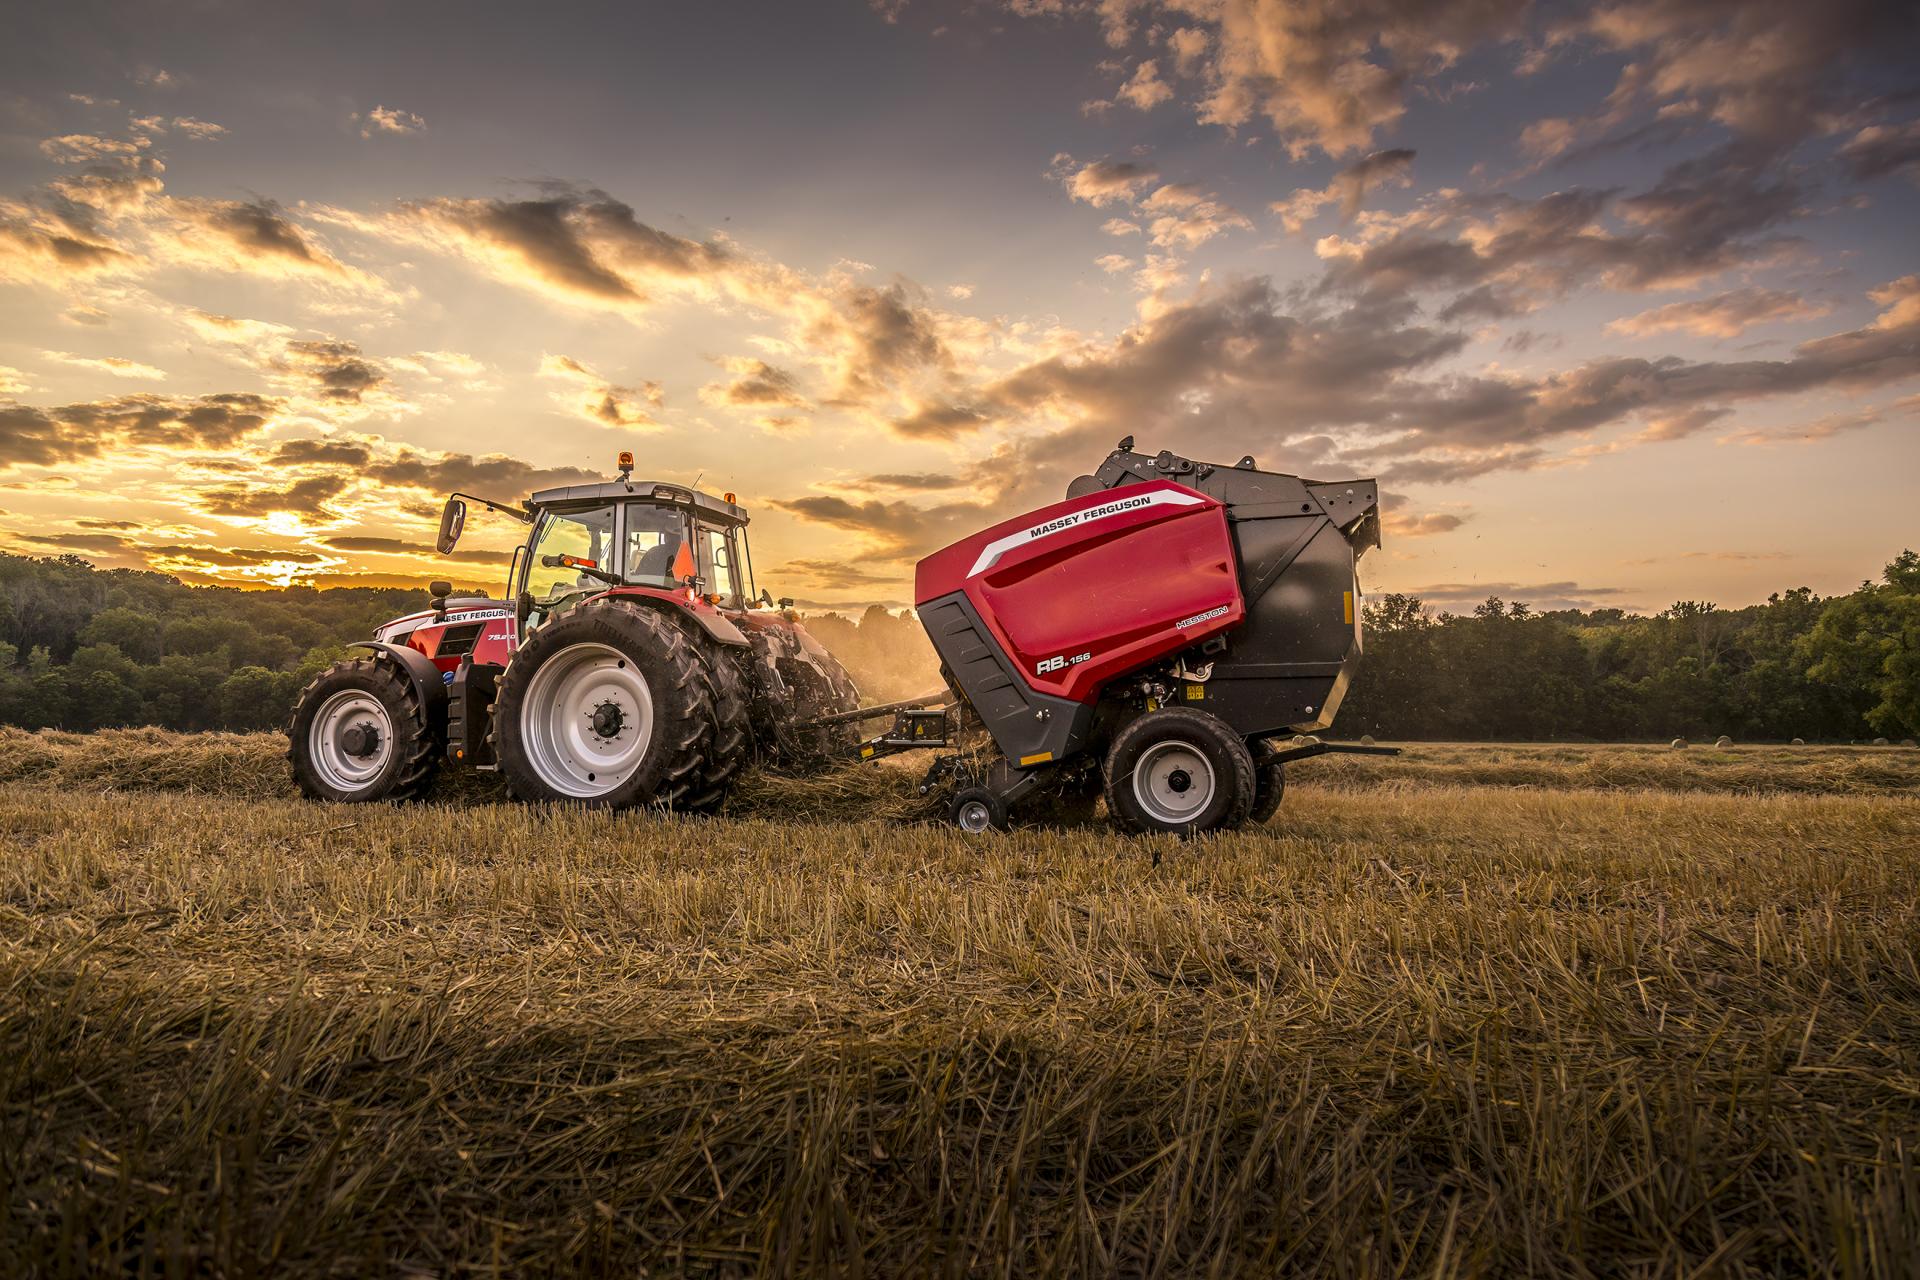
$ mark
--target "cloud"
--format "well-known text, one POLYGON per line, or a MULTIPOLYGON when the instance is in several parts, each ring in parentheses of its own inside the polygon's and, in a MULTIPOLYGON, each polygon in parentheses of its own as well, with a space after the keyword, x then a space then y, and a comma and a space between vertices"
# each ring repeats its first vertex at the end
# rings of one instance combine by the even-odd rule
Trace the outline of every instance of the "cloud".
POLYGON ((1612 321, 1606 326, 1608 331, 1641 337, 1672 330, 1701 336, 1731 338, 1761 324, 1819 318, 1831 312, 1831 306, 1807 301, 1798 294, 1781 290, 1751 287, 1696 300, 1674 303, 1612 321))
POLYGON ((1465 194, 1442 189, 1403 216, 1366 215, 1354 234, 1323 237, 1315 250, 1328 264, 1322 289, 1374 291, 1383 294, 1498 287, 1509 300, 1555 296, 1592 283, 1629 291, 1688 286, 1736 267, 1750 268, 1766 262, 1790 243, 1763 234, 1798 214, 1805 194, 1790 180, 1753 168, 1730 151, 1671 167, 1648 191, 1623 198, 1617 190, 1572 188, 1529 200, 1502 193, 1465 194))
POLYGON ((327 548, 348 553, 435 559, 473 564, 500 565, 507 563, 512 555, 511 551, 477 549, 459 549, 444 555, 430 545, 392 537, 348 535, 323 537, 317 540, 327 548))
POLYGON ((1159 173, 1152 167, 1135 161, 1104 159, 1078 165, 1068 154, 1055 155, 1050 174, 1064 185, 1072 198, 1099 207, 1120 203, 1132 203, 1143 188, 1156 180, 1159 173))
POLYGON ((1472 608, 1493 597, 1508 603, 1526 603, 1535 610, 1591 609, 1610 604, 1618 608, 1620 597, 1635 594, 1636 588, 1585 585, 1575 581, 1559 581, 1540 583, 1522 583, 1496 581, 1480 583, 1438 583, 1412 588, 1405 593, 1419 598, 1424 604, 1445 609, 1472 608))
POLYGON ((86 357, 66 352, 46 350, 39 353, 42 358, 115 377, 156 381, 166 380, 167 375, 164 371, 149 365, 122 357, 86 357))
POLYGON ((287 217, 276 203, 265 200, 174 199, 168 202, 172 233, 154 245, 160 256, 171 262, 278 278, 304 278, 324 283, 372 287, 375 282, 364 273, 343 264, 309 233, 287 217))
POLYGON ((549 354, 542 357, 539 367, 540 376, 568 381, 577 389, 573 393, 556 393, 555 400, 582 418, 603 426, 628 429, 656 427, 660 425, 653 415, 664 404, 664 392, 659 382, 647 381, 635 386, 617 385, 570 356, 549 354))
POLYGON ((354 116, 355 121, 361 124, 360 135, 364 140, 380 135, 393 136, 415 135, 426 131, 426 121, 418 114, 386 107, 382 105, 374 108, 363 116, 354 116))
POLYGON ((1173 97, 1173 89, 1160 78, 1157 60, 1147 59, 1139 64, 1130 78, 1116 93, 1116 97, 1142 111, 1148 111, 1173 97))
POLYGON ((273 367, 308 387, 319 399, 339 405, 360 405, 371 395, 390 392, 391 380, 381 367, 364 356, 357 343, 335 339, 285 341, 273 367))
POLYGON ((498 280, 538 290, 557 301, 633 311, 648 306, 658 293, 707 297, 754 274, 722 240, 696 241, 664 232, 639 221, 630 207, 595 189, 549 183, 545 198, 518 200, 494 198, 442 198, 405 204, 386 219, 361 219, 335 211, 333 216, 359 229, 400 238, 463 257, 498 280))
POLYGON ((82 304, 76 304, 62 312, 61 318, 69 323, 85 326, 102 326, 110 323, 112 317, 106 312, 96 307, 82 304))
POLYGON ((0 395, 12 396, 29 389, 28 376, 20 370, 5 366, 0 366, 0 395))
POLYGON ((729 357, 720 362, 730 376, 727 381, 711 383, 702 387, 699 394, 703 402, 720 407, 755 409, 806 409, 811 404, 801 392, 793 374, 755 357, 729 357))
POLYGON ((179 449, 228 448, 268 428, 283 410, 282 401, 246 393, 223 393, 189 398, 141 394, 42 409, 17 403, 0 404, 0 467, 24 465, 46 466, 99 455, 111 447, 179 449))
POLYGON ((1337 203, 1344 218, 1350 221, 1359 213, 1366 198, 1374 190, 1390 184, 1405 187, 1412 185, 1411 166, 1417 152, 1400 148, 1373 152, 1355 164, 1340 170, 1326 188, 1297 188, 1289 197, 1270 206, 1271 211, 1279 215, 1288 233, 1298 233, 1325 205, 1337 203))
POLYGON ((1840 148, 1839 155, 1854 178, 1867 181, 1899 173, 1920 182, 1920 118, 1895 125, 1873 125, 1862 128, 1840 148))

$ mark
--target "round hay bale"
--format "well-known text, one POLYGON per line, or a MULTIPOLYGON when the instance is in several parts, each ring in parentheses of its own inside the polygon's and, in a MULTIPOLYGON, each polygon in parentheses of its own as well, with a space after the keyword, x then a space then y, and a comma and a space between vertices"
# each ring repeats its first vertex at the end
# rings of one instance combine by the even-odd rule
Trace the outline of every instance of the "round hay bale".
POLYGON ((1796 746, 1801 746, 1805 745, 1804 739, 1796 737, 1791 740, 1791 745, 1796 746))
POLYGON ((1671 748, 1676 749, 1686 749, 1689 745, 1687 740, 1683 738, 1674 738, 1670 744, 1671 748))
POLYGON ((1873 740, 1873 745, 1878 746, 1885 746, 1889 745, 1888 739, 1884 737, 1878 737, 1873 740))
POLYGON ((1732 741, 1730 737, 1726 735, 1721 735, 1716 739, 1715 744, 1716 748, 1726 748, 1732 746, 1732 741))
POLYGON ((1911 738, 1901 740, 1901 746, 1907 748, 1913 748, 1920 744, 1916 744, 1916 740, 1911 738))
POLYGON ((1367 746, 1371 746, 1375 745, 1375 739, 1370 735, 1363 735, 1360 741, 1361 745, 1367 746))

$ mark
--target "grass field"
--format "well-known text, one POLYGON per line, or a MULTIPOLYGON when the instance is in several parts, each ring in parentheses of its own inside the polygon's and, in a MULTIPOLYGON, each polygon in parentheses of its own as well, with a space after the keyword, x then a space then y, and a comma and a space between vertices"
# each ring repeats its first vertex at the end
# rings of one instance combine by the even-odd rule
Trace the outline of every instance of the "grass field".
POLYGON ((0 1252, 25 1274, 944 1273, 1242 1275, 1912 1275, 1920 1234, 1920 750, 1414 746, 1403 759, 1302 764, 1271 826, 1190 844, 1118 838, 1101 828, 1027 830, 977 843, 925 822, 905 771, 854 771, 811 785, 757 778, 720 821, 578 814, 506 804, 471 782, 417 808, 312 806, 292 799, 275 740, 127 733, 86 738, 0 731, 0 1252))

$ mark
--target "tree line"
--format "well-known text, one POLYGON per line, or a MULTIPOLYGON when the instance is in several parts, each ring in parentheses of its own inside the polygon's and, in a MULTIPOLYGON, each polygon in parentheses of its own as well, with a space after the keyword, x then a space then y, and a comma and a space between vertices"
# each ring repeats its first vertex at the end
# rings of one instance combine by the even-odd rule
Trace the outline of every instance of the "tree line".
MULTIPOLYGON (((1745 740, 1843 741, 1920 735, 1920 557, 1908 550, 1852 594, 1823 598, 1804 588, 1776 593, 1766 603, 1732 610, 1689 600, 1649 617, 1613 609, 1541 611, 1493 598, 1466 614, 1432 613, 1416 597, 1388 594, 1364 607, 1365 650, 1336 726, 1338 734, 1405 740, 1653 740, 1726 734, 1745 740)), ((426 606, 424 590, 361 588, 249 590, 189 586, 165 574, 121 569, 99 570, 80 557, 34 558, 0 555, 0 724, 75 730, 150 724, 183 731, 277 729, 303 684, 385 620, 426 606)), ((916 695, 939 683, 929 645, 913 619, 875 607, 858 617, 816 615, 807 622, 875 700, 916 695)))

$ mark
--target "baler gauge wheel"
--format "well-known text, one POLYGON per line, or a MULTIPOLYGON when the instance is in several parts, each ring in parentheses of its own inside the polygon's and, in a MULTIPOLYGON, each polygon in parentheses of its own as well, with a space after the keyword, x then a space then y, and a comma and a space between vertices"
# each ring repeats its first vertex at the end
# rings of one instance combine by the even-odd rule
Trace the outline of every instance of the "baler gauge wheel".
POLYGON ((980 835, 990 830, 1005 830, 1009 825, 1008 807, 998 794, 989 789, 975 786, 963 788, 954 796, 950 810, 953 821, 960 830, 969 835, 980 835))

